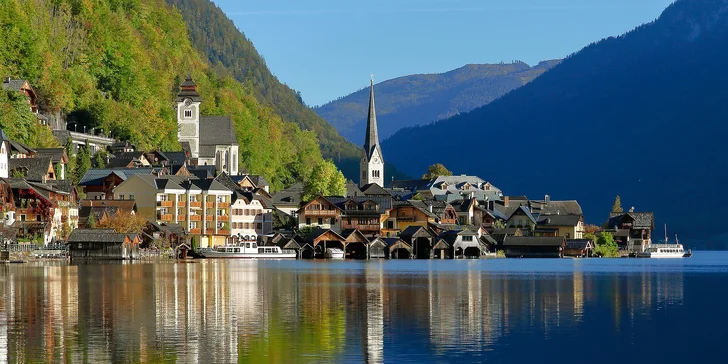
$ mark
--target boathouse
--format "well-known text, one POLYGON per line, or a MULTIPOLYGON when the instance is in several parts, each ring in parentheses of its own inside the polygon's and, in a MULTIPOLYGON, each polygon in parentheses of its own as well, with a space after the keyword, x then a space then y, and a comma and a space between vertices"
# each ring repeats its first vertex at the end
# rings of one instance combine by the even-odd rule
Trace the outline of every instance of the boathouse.
POLYGON ((412 252, 412 247, 408 243, 401 239, 396 237, 394 238, 385 238, 383 239, 387 246, 386 249, 387 254, 390 259, 409 259, 413 257, 412 252))
POLYGON ((563 257, 563 250, 565 246, 565 239, 562 237, 539 237, 527 236, 519 237, 511 236, 504 239, 505 256, 509 258, 556 258, 563 257))
POLYGON ((578 257, 587 257, 591 256, 594 248, 592 241, 589 239, 567 239, 565 242, 564 252, 563 256, 578 257))
POLYGON ((378 237, 371 240, 368 246, 368 258, 373 259, 371 258, 378 259, 387 258, 387 244, 382 238, 378 237))
POLYGON ((413 254, 415 259, 430 259, 434 241, 436 237, 427 229, 421 226, 408 226, 398 237, 409 246, 411 250, 410 253, 413 254))
POLYGON ((345 247, 345 254, 346 258, 359 259, 367 259, 368 255, 369 241, 365 235, 357 229, 349 229, 342 231, 341 236, 346 240, 344 241, 345 247))
POLYGON ((112 229, 75 229, 70 235, 67 242, 69 250, 69 255, 71 259, 121 260, 129 259, 139 259, 139 253, 140 237, 135 234, 129 234, 117 233, 112 229))

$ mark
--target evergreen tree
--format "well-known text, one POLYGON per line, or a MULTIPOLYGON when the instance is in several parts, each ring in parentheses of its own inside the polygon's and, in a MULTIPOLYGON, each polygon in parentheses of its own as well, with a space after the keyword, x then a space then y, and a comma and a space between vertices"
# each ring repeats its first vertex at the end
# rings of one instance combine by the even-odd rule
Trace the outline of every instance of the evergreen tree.
POLYGON ((612 213, 622 213, 623 211, 622 207, 621 206, 621 199, 619 195, 617 195, 613 204, 612 211, 612 213))
POLYGON ((88 141, 86 141, 86 146, 79 148, 76 158, 75 168, 73 172, 73 181, 74 185, 78 184, 79 182, 91 167, 91 158, 89 148, 88 141))

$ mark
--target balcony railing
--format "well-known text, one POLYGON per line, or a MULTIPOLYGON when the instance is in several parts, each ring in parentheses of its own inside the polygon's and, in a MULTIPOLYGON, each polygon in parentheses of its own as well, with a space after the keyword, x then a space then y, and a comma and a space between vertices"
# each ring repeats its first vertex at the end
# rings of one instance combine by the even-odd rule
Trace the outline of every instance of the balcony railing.
POLYGON ((158 214, 157 219, 163 221, 172 221, 172 217, 173 218, 171 214, 158 214))
POLYGON ((218 202, 218 208, 227 208, 229 207, 229 203, 227 202, 218 202))
POLYGON ((230 230, 228 229, 218 229, 217 234, 218 235, 224 235, 229 236, 230 234, 230 230))
POLYGON ((214 208, 214 202, 207 202, 205 203, 206 207, 207 208, 214 208))
POLYGON ((342 230, 351 229, 357 229, 361 231, 377 231, 381 229, 380 225, 362 224, 364 225, 356 224, 342 224, 341 228, 342 230))
POLYGON ((209 228, 205 230, 205 234, 210 235, 216 234, 215 233, 215 229, 209 229, 209 228))
POLYGON ((337 216, 341 213, 337 210, 304 210, 304 211, 303 215, 308 216, 337 216))
POLYGON ((174 206, 174 202, 172 201, 158 201, 157 204, 158 207, 172 207, 174 206))
POLYGON ((200 208, 202 206, 201 203, 202 202, 196 201, 191 201, 190 203, 190 207, 195 208, 200 208))
POLYGON ((205 218, 206 221, 212 221, 214 220, 214 216, 212 215, 206 215, 205 218))
POLYGON ((185 221, 186 219, 186 215, 182 214, 180 214, 179 216, 178 214, 177 220, 180 221, 185 221))
POLYGON ((178 207, 185 207, 186 205, 186 201, 178 201, 177 203, 178 207))
POLYGON ((414 215, 402 215, 400 216, 396 216, 396 219, 399 221, 407 222, 411 221, 415 221, 415 219, 414 215))
POLYGON ((225 215, 218 215, 217 218, 218 221, 220 221, 224 222, 229 221, 229 216, 225 215))
POLYGON ((189 232, 191 234, 201 234, 201 229, 199 228, 192 228, 194 229, 190 229, 189 232))
POLYGON ((190 215, 189 218, 190 221, 201 221, 201 215, 190 215))

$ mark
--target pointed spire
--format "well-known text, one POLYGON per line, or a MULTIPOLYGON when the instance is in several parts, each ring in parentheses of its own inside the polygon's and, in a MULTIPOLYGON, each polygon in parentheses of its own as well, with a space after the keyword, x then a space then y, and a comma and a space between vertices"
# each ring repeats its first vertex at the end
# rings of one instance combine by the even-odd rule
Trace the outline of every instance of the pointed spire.
POLYGON ((370 82, 370 95, 368 115, 366 134, 365 138, 364 149, 367 154, 367 158, 370 160, 375 149, 382 159, 382 154, 379 142, 374 99, 373 76, 370 82))

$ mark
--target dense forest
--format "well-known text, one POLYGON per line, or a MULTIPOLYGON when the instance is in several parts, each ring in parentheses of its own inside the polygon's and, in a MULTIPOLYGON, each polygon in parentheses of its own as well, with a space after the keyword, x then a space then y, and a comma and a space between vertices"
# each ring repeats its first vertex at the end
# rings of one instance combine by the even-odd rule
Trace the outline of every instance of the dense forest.
MULTIPOLYGON (((203 98, 202 113, 209 115, 232 115, 240 146, 240 162, 249 172, 264 175, 276 189, 310 177, 314 167, 323 162, 315 132, 301 130, 297 124, 282 120, 273 109, 257 102, 255 88, 249 83, 243 83, 210 67, 206 57, 201 56, 190 43, 184 20, 178 11, 161 0, 1 0, 0 9, 0 75, 29 80, 39 97, 41 112, 66 114, 69 120, 90 127, 100 128, 115 137, 130 140, 141 149, 179 150, 176 134, 177 129, 173 111, 173 101, 181 78, 191 71, 203 98)), ((14 94, 4 94, 0 96, 1 125, 11 137, 35 147, 54 142, 42 139, 49 135, 35 129, 32 118, 20 111, 14 94)))
POLYGON ((609 38, 588 46, 530 83, 481 108, 429 125, 401 130, 383 143, 391 160, 413 175, 434 162, 441 162, 454 170, 477 174, 502 188, 506 194, 526 194, 535 199, 549 193, 553 199, 576 198, 582 204, 587 222, 602 223, 606 221, 613 197, 619 193, 626 210, 634 206, 637 211, 655 211, 658 227, 667 222, 669 231, 691 240, 688 248, 700 240, 710 248, 724 243, 726 236, 721 215, 712 213, 728 203, 728 198, 722 193, 728 172, 726 153, 720 149, 728 129, 728 69, 725 65, 728 58, 728 14, 723 0, 679 0, 667 8, 657 21, 639 27, 623 36, 609 38))
MULTIPOLYGON (((385 81, 375 85, 380 137, 387 138, 402 128, 424 124, 466 112, 489 103, 516 88, 523 86, 560 62, 560 60, 544 61, 533 67, 523 62, 492 64, 470 64, 449 72, 438 74, 420 74, 401 77, 385 81)), ((365 132, 368 103, 368 87, 315 108, 316 112, 335 127, 342 136, 357 144, 362 144, 365 132)))

